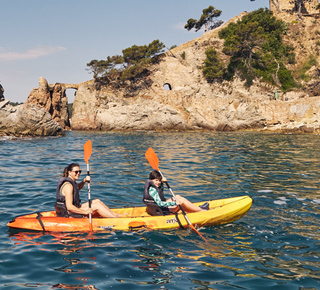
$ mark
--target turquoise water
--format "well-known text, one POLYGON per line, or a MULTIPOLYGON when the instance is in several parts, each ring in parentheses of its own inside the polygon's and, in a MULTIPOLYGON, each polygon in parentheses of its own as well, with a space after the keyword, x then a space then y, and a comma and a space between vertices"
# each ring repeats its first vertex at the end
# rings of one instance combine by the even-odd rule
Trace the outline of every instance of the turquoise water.
MULTIPOLYGON (((112 133, 68 132, 65 138, 0 139, 1 173, 0 230, 0 289, 139 289, 223 289, 320 289, 320 264, 319 251, 320 237, 319 182, 320 160, 320 135, 286 135, 247 133, 213 133, 209 132, 165 133, 142 132, 122 133, 112 133), (92 140, 93 152, 89 162, 92 180, 91 193, 93 198, 99 198, 111 207, 140 206, 143 185, 151 169, 143 154, 151 146, 160 158, 160 168, 169 181, 174 192, 194 201, 249 195, 254 199, 254 204, 246 216, 231 224, 199 229, 208 241, 209 246, 191 230, 122 232, 110 231, 94 234, 58 234, 11 231, 5 224, 15 216, 37 211, 53 210, 56 183, 65 166, 72 162, 79 162, 84 172, 86 168, 83 158, 83 145, 88 139, 92 140)), ((87 191, 84 187, 81 198, 86 201, 87 191)))

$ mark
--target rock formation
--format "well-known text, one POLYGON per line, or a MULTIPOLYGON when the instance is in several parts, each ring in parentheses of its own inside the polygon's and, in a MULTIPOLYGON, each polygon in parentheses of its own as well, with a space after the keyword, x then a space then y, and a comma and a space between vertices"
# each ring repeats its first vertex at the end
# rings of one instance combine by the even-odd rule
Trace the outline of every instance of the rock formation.
MULTIPOLYGON (((269 4, 270 10, 271 10, 275 13, 293 13, 293 12, 298 10, 299 5, 298 0, 269 0, 269 4)), ((316 9, 319 4, 319 0, 302 0, 304 1, 299 0, 301 1, 301 13, 304 14, 316 14, 320 12, 316 9)))
POLYGON ((39 88, 34 88, 30 93, 26 103, 36 104, 44 109, 51 114, 53 119, 60 124, 62 128, 66 129, 70 129, 69 117, 68 108, 68 101, 65 93, 66 89, 71 88, 77 89, 79 85, 71 84, 63 84, 57 83, 53 85, 48 85, 47 80, 41 77, 40 76, 39 83, 39 88))
POLYGON ((9 100, 0 102, 0 136, 15 136, 19 137, 24 136, 61 136, 65 134, 64 130, 57 122, 53 121, 51 116, 45 109, 41 108, 34 104, 27 103, 16 106, 11 106, 9 100))
MULTIPOLYGON (((107 85, 100 85, 98 80, 79 84, 77 95, 74 102, 71 124, 72 129, 115 130, 190 130, 207 129, 225 131, 248 129, 312 132, 318 131, 320 127, 319 97, 314 97, 318 94, 316 84, 314 94, 309 90, 299 90, 283 94, 279 94, 276 87, 257 81, 248 89, 239 78, 235 78, 233 82, 209 83, 203 77, 201 68, 205 55, 205 50, 210 46, 215 47, 217 51, 222 51, 223 41, 218 38, 219 28, 208 32, 201 37, 184 44, 165 54, 161 62, 153 67, 150 76, 145 81, 153 85, 143 88, 143 82, 140 89, 135 91, 123 88, 115 89, 107 85)), ((308 49, 304 48, 302 52, 297 46, 301 64, 316 48, 313 42, 308 49)), ((306 21, 303 25, 305 30, 309 30, 310 34, 300 35, 305 38, 316 30, 314 23, 306 21)), ((315 67, 315 74, 309 84, 319 79, 319 73, 315 67)), ((230 21, 236 21, 246 13, 244 13, 230 21)))
POLYGON ((4 90, 2 85, 0 83, 0 102, 5 100, 4 94, 4 90))
MULTIPOLYGON (((250 88, 245 87, 244 82, 237 77, 231 82, 214 82, 209 84, 203 76, 201 67, 205 58, 205 52, 208 47, 214 47, 220 54, 221 59, 227 62, 228 57, 221 53, 224 41, 218 38, 218 31, 226 25, 204 33, 203 36, 181 45, 162 55, 161 61, 150 68, 150 74, 137 85, 139 89, 129 86, 121 86, 111 85, 108 80, 102 78, 81 83, 76 85, 62 84, 48 85, 44 79, 40 79, 40 85, 30 93, 27 103, 37 103, 51 113, 54 119, 64 127, 68 127, 66 113, 65 88, 72 87, 78 90, 73 104, 73 113, 70 122, 71 129, 76 130, 195 130, 206 129, 222 131, 245 130, 272 130, 284 132, 319 132, 320 124, 320 84, 319 80, 320 72, 314 65, 308 72, 309 79, 302 84, 302 89, 283 94, 278 92, 276 87, 256 80, 250 88)), ((297 71, 312 54, 320 64, 320 47, 316 40, 319 36, 319 20, 310 17, 297 21, 297 15, 282 15, 291 27, 285 39, 290 45, 294 46, 298 62, 290 68, 297 71)), ((247 13, 243 13, 229 21, 236 21, 247 13)))

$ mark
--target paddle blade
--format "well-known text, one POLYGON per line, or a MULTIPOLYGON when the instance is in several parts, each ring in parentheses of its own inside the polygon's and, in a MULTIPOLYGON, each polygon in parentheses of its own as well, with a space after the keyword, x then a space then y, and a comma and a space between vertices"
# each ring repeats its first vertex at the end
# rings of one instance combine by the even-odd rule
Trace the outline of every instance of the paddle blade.
POLYGON ((92 145, 91 140, 88 140, 84 145, 84 159, 87 164, 89 164, 89 160, 91 156, 92 152, 92 145))
POLYGON ((208 244, 209 244, 209 243, 203 235, 191 224, 190 225, 191 229, 196 233, 208 244))
POLYGON ((152 148, 151 147, 146 151, 145 156, 147 159, 152 168, 159 171, 159 160, 156 154, 152 148))

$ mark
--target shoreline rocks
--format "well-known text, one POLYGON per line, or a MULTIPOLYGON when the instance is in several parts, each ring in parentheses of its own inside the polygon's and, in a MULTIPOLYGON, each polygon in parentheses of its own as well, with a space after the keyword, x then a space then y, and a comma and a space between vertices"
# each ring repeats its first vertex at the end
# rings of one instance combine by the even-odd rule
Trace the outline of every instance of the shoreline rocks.
POLYGON ((16 106, 11 106, 9 100, 0 102, 0 136, 13 136, 17 137, 28 136, 32 137, 41 136, 64 136, 65 132, 61 126, 56 122, 52 118, 50 114, 45 110, 33 104, 27 104, 27 103, 16 106))

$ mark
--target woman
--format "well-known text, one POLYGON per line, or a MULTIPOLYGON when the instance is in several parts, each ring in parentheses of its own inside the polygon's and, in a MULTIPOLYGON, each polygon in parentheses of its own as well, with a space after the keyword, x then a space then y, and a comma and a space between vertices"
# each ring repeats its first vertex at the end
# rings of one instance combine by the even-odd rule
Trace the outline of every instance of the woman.
POLYGON ((209 205, 207 202, 199 207, 195 205, 189 201, 185 198, 175 194, 176 202, 173 197, 168 199, 165 198, 163 192, 163 186, 162 182, 168 181, 161 175, 159 171, 155 170, 150 173, 149 178, 145 184, 143 201, 147 206, 155 203, 161 209, 164 214, 168 214, 172 212, 178 212, 180 209, 180 204, 184 211, 189 212, 195 212, 207 210, 209 209, 209 205))
POLYGON ((102 217, 118 217, 123 216, 116 213, 110 209, 102 202, 98 199, 91 201, 91 209, 88 202, 81 204, 79 193, 78 191, 82 189, 86 182, 91 182, 90 176, 86 176, 80 183, 76 183, 80 176, 81 172, 79 164, 73 163, 64 168, 63 176, 59 179, 56 192, 56 201, 57 199, 56 207, 57 215, 60 216, 82 217, 97 213, 102 217))

